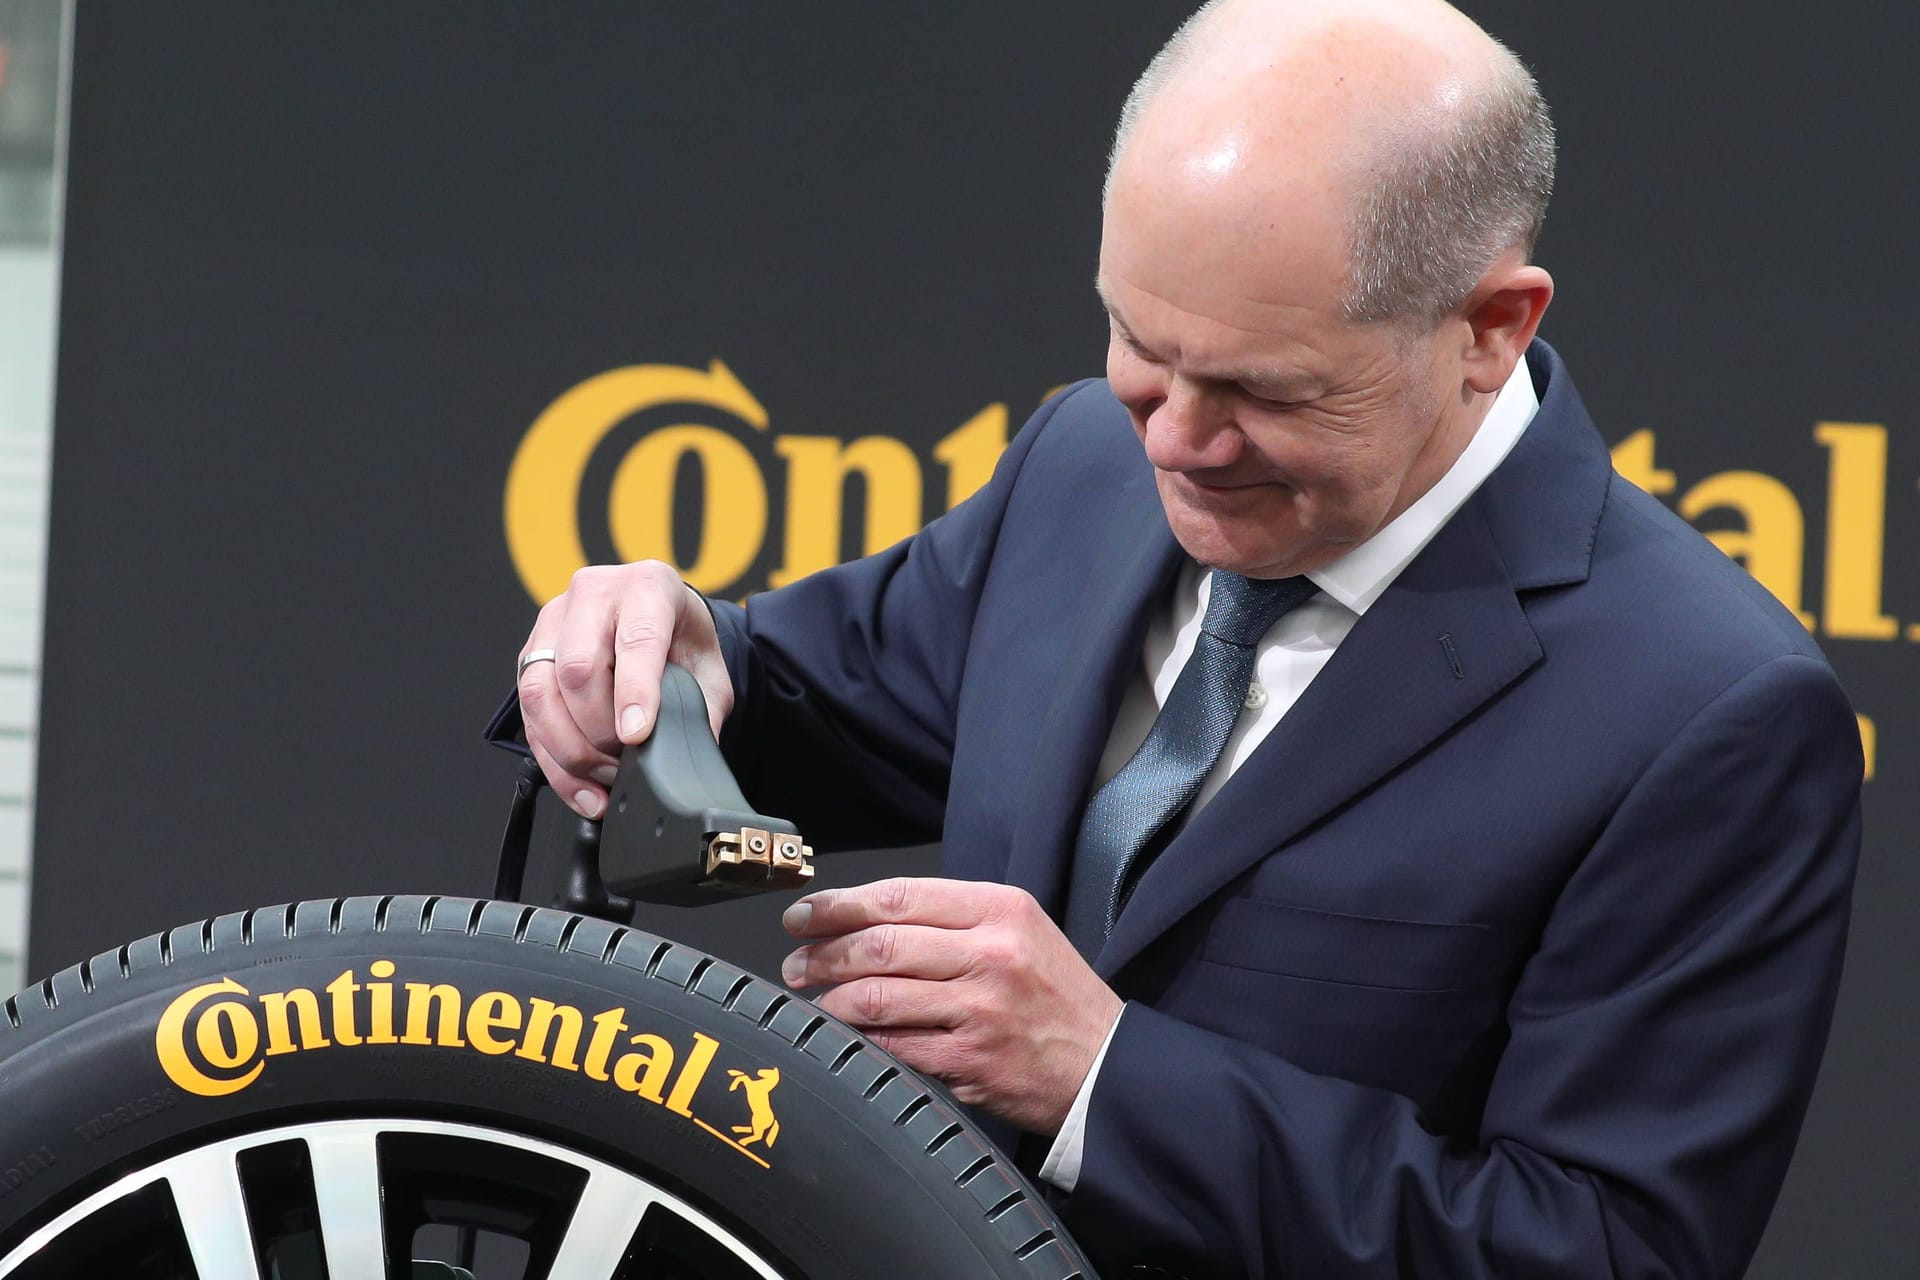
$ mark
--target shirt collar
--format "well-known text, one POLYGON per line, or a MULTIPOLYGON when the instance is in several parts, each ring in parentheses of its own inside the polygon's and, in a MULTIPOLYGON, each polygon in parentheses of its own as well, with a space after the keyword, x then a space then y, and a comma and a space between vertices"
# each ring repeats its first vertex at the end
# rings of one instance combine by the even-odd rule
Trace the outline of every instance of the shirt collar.
POLYGON ((1307 575, 1325 594, 1355 613, 1362 616, 1504 460, 1538 411, 1539 402, 1525 358, 1521 358, 1462 454, 1432 488, 1374 535, 1332 563, 1307 575))

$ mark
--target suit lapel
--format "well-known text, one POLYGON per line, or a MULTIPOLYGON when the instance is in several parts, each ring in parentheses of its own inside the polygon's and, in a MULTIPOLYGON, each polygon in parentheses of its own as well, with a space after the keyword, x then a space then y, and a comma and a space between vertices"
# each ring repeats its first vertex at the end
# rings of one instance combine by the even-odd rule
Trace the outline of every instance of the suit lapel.
POLYGON ((1112 977, 1176 922, 1253 867, 1415 756, 1523 675, 1543 654, 1517 593, 1584 581, 1613 473, 1609 455, 1557 353, 1537 340, 1526 356, 1541 408, 1511 454, 1356 625, 1326 667, 1259 748, 1143 876, 1095 968, 1112 977))
POLYGON ((1021 798, 1005 880, 1032 893, 1041 906, 1057 918, 1064 903, 1072 848, 1090 787, 1127 683, 1140 666, 1142 642, 1152 609, 1160 605, 1184 555, 1166 524, 1150 472, 1126 486, 1103 533, 1117 574, 1090 585, 1068 649, 1060 655, 1055 693, 1040 715, 1035 748, 1026 780, 1012 784, 1021 798))
POLYGON ((1537 639, 1521 608, 1484 518, 1470 501, 1357 624, 1322 671, 1264 742, 1144 874, 1095 967, 1109 978, 1155 938, 1246 870, 1404 763, 1528 670, 1542 655, 1537 639))
MULTIPOLYGON (((1526 355, 1541 397, 1540 411, 1514 451, 1346 637, 1328 665, 1259 749, 1146 873, 1095 968, 1112 976, 1170 927, 1261 860, 1401 766, 1523 675, 1543 654, 1515 593, 1583 581, 1612 473, 1609 456, 1556 353, 1537 341, 1526 355)), ((1149 469, 1122 483, 1091 537, 1101 550, 1088 562, 1115 565, 1115 576, 1089 585, 1058 661, 1058 682, 1045 708, 1013 708, 1008 715, 1038 715, 1025 781, 1008 779, 1009 802, 1018 806, 1003 881, 1028 890, 1055 919, 1064 903, 1074 836, 1121 698, 1138 665, 1150 610, 1161 604, 1183 554, 1166 524, 1149 469)))

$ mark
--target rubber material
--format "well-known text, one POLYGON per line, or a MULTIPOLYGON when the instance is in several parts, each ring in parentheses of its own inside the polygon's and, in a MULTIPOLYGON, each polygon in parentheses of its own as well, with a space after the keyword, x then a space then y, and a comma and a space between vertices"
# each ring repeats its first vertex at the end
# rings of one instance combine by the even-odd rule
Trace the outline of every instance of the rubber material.
POLYGON ((794 1280, 997 1277, 1064 1280, 1094 1275, 1031 1185, 931 1085, 811 1004, 726 963, 635 929, 521 904, 412 896, 315 901, 232 914, 151 936, 68 969, 4 1002, 0 1044, 0 1255, 52 1216, 131 1169, 221 1137, 302 1119, 397 1115, 476 1121, 574 1148, 668 1186, 760 1249, 794 1280))

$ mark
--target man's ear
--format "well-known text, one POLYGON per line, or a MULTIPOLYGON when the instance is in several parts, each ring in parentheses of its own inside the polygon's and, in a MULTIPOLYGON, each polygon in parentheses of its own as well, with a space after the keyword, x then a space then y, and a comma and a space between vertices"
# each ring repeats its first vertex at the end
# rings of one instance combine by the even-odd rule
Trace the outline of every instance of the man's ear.
POLYGON ((1461 312, 1467 323, 1469 343, 1463 353, 1463 374, 1466 384, 1475 391, 1490 395, 1499 391, 1532 340, 1552 298, 1555 284, 1543 268, 1524 262, 1517 253, 1501 260, 1485 275, 1461 312))

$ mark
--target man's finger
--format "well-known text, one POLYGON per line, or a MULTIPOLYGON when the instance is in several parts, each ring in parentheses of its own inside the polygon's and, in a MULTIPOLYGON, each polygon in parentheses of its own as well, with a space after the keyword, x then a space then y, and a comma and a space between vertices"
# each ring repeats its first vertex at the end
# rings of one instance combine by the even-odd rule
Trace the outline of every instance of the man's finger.
POLYGON ((608 596, 606 578, 590 569, 579 571, 571 582, 555 638, 556 661, 549 664, 571 719, 581 733, 597 750, 616 754, 619 748, 613 712, 613 669, 612 636, 614 603, 608 596))
POLYGON ((617 758, 590 742, 576 723, 558 685, 553 662, 531 664, 521 672, 517 687, 526 735, 530 746, 537 743, 543 746, 562 770, 575 776, 604 782, 610 781, 617 758))
POLYGON ((908 1027, 889 1030, 877 1028, 865 1033, 872 1043, 922 1074, 946 1081, 966 1059, 953 1030, 943 1027, 908 1027))
POLYGON ((688 584, 682 582, 680 617, 676 625, 673 645, 669 652, 669 660, 683 665, 693 674, 702 691, 707 707, 710 727, 716 740, 720 737, 722 727, 733 706, 733 684, 720 645, 718 634, 708 602, 688 584))
POLYGON ((974 970, 972 949, 962 931, 916 925, 881 924, 845 935, 829 938, 794 951, 782 966, 782 976, 787 985, 796 989, 842 983, 873 976, 891 975, 940 982, 962 977, 974 970))
POLYGON ((530 747, 537 741, 564 741, 568 731, 577 732, 560 695, 555 676, 556 638, 565 604, 563 596, 543 606, 520 654, 516 671, 516 689, 526 738, 530 747), (530 655, 537 659, 529 664, 530 655))
POLYGON ((898 877, 851 888, 821 891, 799 901, 783 914, 783 924, 795 937, 832 937, 881 924, 914 924, 943 929, 965 929, 1005 916, 1023 892, 996 884, 925 877, 898 877))
POLYGON ((573 774, 559 764, 542 743, 535 742, 531 744, 532 752, 554 790, 571 809, 587 818, 598 819, 604 811, 607 801, 607 788, 593 781, 573 774))
POLYGON ((688 588, 671 568, 659 562, 643 562, 625 567, 612 624, 611 647, 612 678, 608 703, 619 740, 627 744, 643 741, 652 731, 658 711, 663 670, 682 623, 688 588))
POLYGON ((858 1030, 937 1027, 946 1028, 958 1027, 968 1020, 972 1007, 964 993, 948 983, 896 977, 871 977, 844 984, 820 998, 816 1003, 822 1009, 858 1030))

